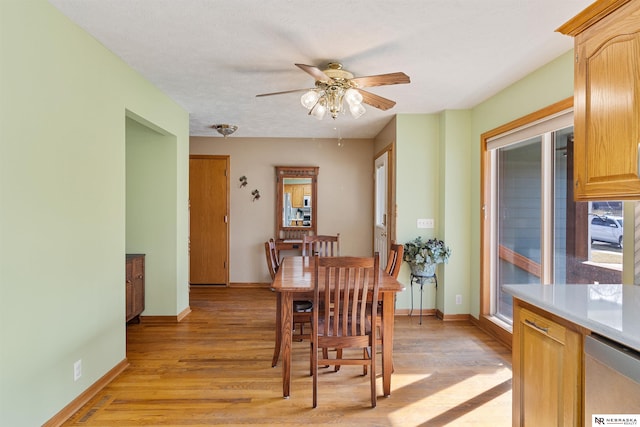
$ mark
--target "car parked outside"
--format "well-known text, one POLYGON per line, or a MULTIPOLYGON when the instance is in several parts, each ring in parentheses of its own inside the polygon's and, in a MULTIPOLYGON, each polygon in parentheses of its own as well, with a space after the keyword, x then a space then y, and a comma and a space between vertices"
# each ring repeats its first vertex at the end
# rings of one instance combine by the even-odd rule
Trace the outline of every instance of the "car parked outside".
POLYGON ((611 244, 621 248, 623 247, 623 221, 622 217, 616 216, 599 216, 595 215, 591 221, 590 229, 591 235, 591 242, 597 241, 611 244))

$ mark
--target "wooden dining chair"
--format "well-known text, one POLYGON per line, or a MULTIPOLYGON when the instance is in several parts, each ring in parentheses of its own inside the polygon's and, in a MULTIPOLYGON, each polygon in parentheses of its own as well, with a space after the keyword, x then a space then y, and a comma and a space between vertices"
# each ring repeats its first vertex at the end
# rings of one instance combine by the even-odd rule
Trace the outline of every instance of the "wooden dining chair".
POLYGON ((279 259, 276 248, 274 239, 270 239, 269 241, 265 242, 265 252, 268 269, 272 280, 274 279, 277 272, 279 268, 279 259))
POLYGON ((334 257, 340 256, 340 233, 334 236, 330 235, 317 235, 311 236, 307 235, 303 236, 302 256, 313 256, 317 254, 323 257, 334 257))
MULTIPOLYGON (((310 332, 305 334, 305 325, 310 326, 311 318, 311 313, 313 305, 312 301, 306 300, 294 300, 292 306, 294 331, 297 324, 297 328, 298 333, 294 334, 292 338, 301 341, 305 339, 310 339, 310 332)), ((268 269, 272 280, 274 280, 276 274, 279 269, 280 265, 275 244, 272 238, 264 244, 268 269)), ((276 366, 279 357, 280 349, 280 343, 276 342, 272 359, 272 367, 276 366)), ((276 309, 280 310, 280 306, 276 309)))
POLYGON ((372 257, 322 257, 315 254, 314 296, 313 305, 320 308, 313 311, 312 318, 311 351, 311 373, 313 377, 313 408, 317 407, 318 365, 362 365, 365 371, 369 371, 371 394, 371 406, 375 407, 377 402, 376 387, 375 333, 377 318, 372 312, 372 307, 377 307, 379 287, 379 257, 377 253, 372 257), (330 358, 324 349, 333 348, 338 350, 335 358, 330 358))
POLYGON ((397 279, 403 259, 404 247, 402 244, 391 243, 388 254, 385 270, 388 274, 397 279))
MULTIPOLYGON (((385 271, 388 274, 395 279, 398 277, 402 262, 403 261, 404 245, 398 244, 392 242, 389 249, 385 271)), ((382 302, 379 300, 377 308, 377 317, 376 344, 382 346, 383 342, 382 313, 382 302)), ((336 370, 338 370, 340 366, 336 366, 336 370)))
MULTIPOLYGON (((387 258, 387 263, 384 271, 394 278, 397 279, 403 260, 404 246, 401 244, 397 244, 392 242, 390 246, 387 258)), ((382 314, 382 307, 381 302, 379 302, 377 312, 378 321, 377 322, 377 328, 376 341, 377 345, 382 345, 383 341, 382 314)))

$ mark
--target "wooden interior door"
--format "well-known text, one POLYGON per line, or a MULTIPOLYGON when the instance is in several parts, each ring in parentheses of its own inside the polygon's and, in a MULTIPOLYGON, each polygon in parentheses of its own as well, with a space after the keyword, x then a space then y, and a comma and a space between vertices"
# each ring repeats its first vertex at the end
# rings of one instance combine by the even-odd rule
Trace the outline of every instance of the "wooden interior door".
POLYGON ((376 155, 374 162, 374 219, 373 242, 374 252, 378 252, 380 257, 380 265, 384 266, 387 262, 388 250, 390 244, 395 242, 396 237, 395 226, 396 222, 395 201, 394 145, 392 143, 376 155))
POLYGON ((229 280, 228 267, 228 248, 229 234, 228 230, 229 180, 228 174, 229 164, 229 156, 215 156, 195 155, 190 157, 189 187, 190 209, 190 284, 221 284, 228 285, 229 280))
POLYGON ((385 150, 380 156, 375 159, 375 181, 374 185, 375 189, 374 200, 374 252, 379 252, 380 261, 380 265, 384 266, 387 262, 388 242, 388 220, 389 216, 388 207, 388 154, 385 150))

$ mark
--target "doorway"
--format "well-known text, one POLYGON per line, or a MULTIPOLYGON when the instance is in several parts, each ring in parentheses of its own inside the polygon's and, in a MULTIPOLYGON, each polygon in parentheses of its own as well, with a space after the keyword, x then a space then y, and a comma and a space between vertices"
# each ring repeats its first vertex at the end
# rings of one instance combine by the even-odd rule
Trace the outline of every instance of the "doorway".
POLYGON ((386 265, 389 245, 394 240, 395 232, 395 222, 391 207, 394 206, 393 175, 392 161, 393 155, 392 144, 377 155, 374 161, 374 228, 373 232, 374 240, 374 251, 379 253, 381 265, 386 265))

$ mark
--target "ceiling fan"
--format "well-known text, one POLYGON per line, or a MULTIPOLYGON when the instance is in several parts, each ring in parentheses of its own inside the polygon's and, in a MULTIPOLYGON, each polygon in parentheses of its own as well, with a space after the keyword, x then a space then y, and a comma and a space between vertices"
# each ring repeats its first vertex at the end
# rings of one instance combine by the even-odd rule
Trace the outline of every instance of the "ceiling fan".
POLYGON ((299 68, 315 78, 315 88, 299 89, 255 95, 259 97, 278 95, 297 92, 307 92, 301 96, 301 103, 309 110, 309 114, 321 120, 328 111, 334 120, 340 113, 345 111, 343 100, 346 102, 352 115, 356 118, 361 116, 365 111, 362 102, 382 110, 387 110, 393 107, 396 102, 364 90, 362 88, 387 85, 404 84, 410 83, 410 78, 404 72, 399 72, 362 77, 356 77, 350 72, 342 68, 342 64, 335 62, 330 62, 324 71, 315 66, 300 64, 294 64, 299 68))

